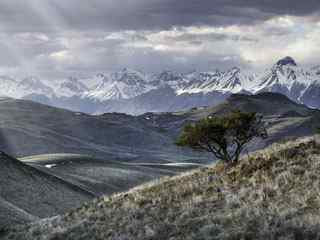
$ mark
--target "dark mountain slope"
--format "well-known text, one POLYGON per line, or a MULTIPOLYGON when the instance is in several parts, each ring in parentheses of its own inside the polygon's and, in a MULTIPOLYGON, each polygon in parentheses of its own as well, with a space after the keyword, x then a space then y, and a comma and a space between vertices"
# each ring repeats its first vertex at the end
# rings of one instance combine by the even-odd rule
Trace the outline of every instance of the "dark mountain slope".
POLYGON ((0 224, 5 224, 1 226, 7 226, 12 223, 22 222, 37 219, 37 217, 43 218, 60 214, 79 205, 84 202, 93 198, 93 195, 86 191, 74 185, 24 164, 17 160, 1 152, 0 157, 0 215, 1 219, 0 224))
POLYGON ((1 198, 0 199, 0 229, 3 227, 8 227, 13 225, 16 224, 26 223, 34 221, 39 220, 39 218, 32 215, 14 205, 7 201, 1 198))
POLYGON ((260 113, 264 116, 270 136, 265 142, 268 145, 284 138, 308 136, 309 135, 313 135, 320 122, 320 111, 318 110, 311 109, 302 104, 298 104, 283 95, 275 93, 262 93, 260 94, 251 96, 238 94, 232 96, 223 104, 209 110, 211 115, 217 115, 224 114, 235 109, 239 109, 243 111, 260 113))
POLYGON ((142 123, 136 118, 125 114, 107 114, 100 116, 92 116, 51 107, 29 101, 8 99, 2 99, 0 102, 0 149, 14 156, 23 156, 52 153, 81 153, 116 159, 120 158, 131 159, 147 155, 151 156, 155 156, 156 152, 160 152, 166 149, 166 153, 178 149, 172 144, 172 140, 167 135, 162 133, 157 128, 149 127, 142 123))
POLYGON ((276 115, 280 115, 290 111, 294 111, 302 115, 306 116, 311 115, 315 113, 320 113, 320 111, 311 109, 302 104, 298 104, 288 98, 284 95, 276 93, 259 93, 261 94, 253 95, 235 94, 230 96, 225 103, 218 106, 214 108, 216 115, 225 111, 230 111, 230 109, 239 109, 245 111, 257 112, 262 114, 266 116, 276 115))
POLYGON ((124 114, 111 113, 95 116, 50 107, 29 101, 6 99, 0 100, 0 149, 14 156, 23 156, 58 153, 69 153, 84 154, 110 160, 117 160, 147 162, 163 162, 180 161, 194 161, 200 158, 201 162, 206 158, 187 150, 182 151, 173 144, 182 127, 188 122, 198 120, 203 117, 211 115, 220 115, 236 109, 244 111, 253 111, 263 114, 267 119, 270 126, 276 127, 275 135, 288 136, 300 136, 312 134, 314 126, 320 118, 320 111, 310 109, 303 105, 297 104, 281 94, 271 93, 262 93, 257 95, 250 95, 238 94, 230 96, 225 102, 215 107, 195 108, 184 112, 168 113, 149 113, 139 116, 132 116, 124 114), (299 131, 295 131, 296 127, 299 131))
POLYGON ((235 110, 240 110, 246 112, 256 112, 263 115, 267 124, 267 128, 270 136, 266 141, 255 141, 255 146, 251 146, 252 150, 263 148, 272 143, 281 139, 285 138, 306 136, 314 134, 316 127, 320 125, 320 111, 306 107, 305 105, 298 104, 281 94, 275 93, 262 93, 255 95, 235 94, 230 96, 226 101, 219 105, 214 107, 205 107, 195 108, 189 111, 173 113, 158 114, 154 113, 148 113, 138 117, 142 119, 148 119, 145 123, 161 128, 170 133, 173 138, 176 138, 181 131, 181 129, 186 123, 193 122, 205 117, 223 115, 235 110))

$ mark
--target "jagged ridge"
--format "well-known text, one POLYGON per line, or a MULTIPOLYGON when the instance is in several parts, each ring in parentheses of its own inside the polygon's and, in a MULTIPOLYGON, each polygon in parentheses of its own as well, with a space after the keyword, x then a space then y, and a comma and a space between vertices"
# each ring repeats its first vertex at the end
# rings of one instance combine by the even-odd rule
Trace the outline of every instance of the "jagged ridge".
POLYGON ((150 111, 156 112, 185 110, 189 108, 221 103, 228 95, 235 93, 242 93, 253 94, 261 92, 275 92, 284 94, 294 101, 305 104, 313 108, 320 108, 320 76, 318 67, 307 69, 301 68, 291 56, 281 59, 268 70, 258 73, 247 72, 233 66, 229 71, 195 72, 184 74, 171 71, 164 71, 158 74, 151 75, 129 69, 124 69, 118 72, 109 74, 98 74, 92 78, 80 79, 72 77, 63 81, 41 81, 36 78, 28 78, 18 81, 8 77, 2 77, 0 95, 5 95, 16 98, 24 98, 72 110, 90 113, 112 112, 114 111, 132 114, 140 114, 150 111), (153 99, 158 99, 153 104, 153 99))

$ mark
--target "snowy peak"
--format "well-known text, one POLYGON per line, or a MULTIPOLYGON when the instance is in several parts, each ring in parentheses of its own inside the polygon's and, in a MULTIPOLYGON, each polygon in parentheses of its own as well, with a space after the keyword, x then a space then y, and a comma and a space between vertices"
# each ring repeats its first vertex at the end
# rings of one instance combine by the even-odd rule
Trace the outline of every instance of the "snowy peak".
POLYGON ((294 98, 303 93, 303 89, 305 89, 313 82, 319 77, 312 71, 308 71, 298 66, 293 58, 289 57, 285 57, 277 62, 273 67, 265 72, 257 79, 255 81, 258 85, 252 89, 252 92, 263 92, 267 91, 272 92, 278 92, 286 95, 290 95, 293 90, 294 92, 294 98), (300 90, 297 92, 297 88, 300 90))
POLYGON ((240 73, 241 73, 240 68, 234 67, 225 74, 222 83, 223 81, 223 85, 222 88, 228 90, 232 92, 235 90, 239 92, 242 87, 242 84, 240 78, 241 78, 240 73))
POLYGON ((234 67, 232 68, 227 72, 230 74, 235 75, 240 73, 241 71, 242 70, 238 67, 234 67))
POLYGON ((185 88, 176 90, 178 94, 189 93, 189 94, 196 93, 208 93, 214 91, 224 92, 237 93, 242 91, 249 87, 253 80, 254 76, 253 74, 246 74, 241 71, 239 67, 234 67, 229 70, 224 72, 221 72, 217 70, 213 72, 208 72, 194 73, 191 75, 187 75, 190 80, 185 88))
POLYGON ((38 90, 42 88, 46 88, 47 86, 42 83, 39 78, 31 76, 24 79, 20 82, 19 81, 18 86, 22 87, 29 90, 38 90))
POLYGON ((128 85, 135 85, 140 84, 145 82, 145 75, 142 73, 141 72, 126 68, 124 68, 124 69, 120 71, 115 73, 111 76, 114 81, 118 82, 122 82, 128 85))
POLYGON ((71 96, 80 95, 84 92, 89 90, 86 85, 79 81, 77 78, 73 77, 69 77, 67 80, 61 83, 59 88, 57 91, 57 95, 60 96, 71 96))
POLYGON ((165 71, 161 72, 158 76, 158 80, 159 80, 164 83, 171 82, 183 81, 183 75, 172 71, 165 71))
POLYGON ((43 82, 39 78, 31 76, 24 79, 17 84, 15 93, 17 97, 21 97, 25 95, 38 94, 45 95, 49 97, 52 97, 54 94, 54 90, 43 82))
POLYGON ((278 61, 277 63, 272 70, 272 74, 279 78, 280 79, 285 80, 281 82, 283 83, 296 81, 299 77, 299 75, 307 75, 303 69, 298 67, 298 66, 294 60, 294 59, 290 57, 286 57, 278 61))
POLYGON ((311 68, 312 73, 316 74, 314 75, 319 75, 320 77, 320 65, 318 65, 311 68))
POLYGON ((84 96, 97 101, 113 100, 128 99, 133 98, 146 92, 150 89, 146 82, 146 77, 143 73, 129 69, 125 68, 125 69, 107 76, 103 75, 104 76, 98 85, 94 88, 87 92, 84 96))
POLYGON ((172 71, 164 71, 159 74, 157 74, 152 77, 152 81, 150 83, 152 86, 157 88, 159 87, 163 88, 168 86, 177 91, 186 87, 188 84, 190 80, 183 74, 172 71))
POLYGON ((284 58, 279 60, 276 64, 278 66, 297 66, 296 62, 295 61, 292 57, 288 56, 284 58))
POLYGON ((17 87, 18 83, 16 80, 8 76, 0 76, 0 97, 6 96, 9 97, 13 97, 17 87))

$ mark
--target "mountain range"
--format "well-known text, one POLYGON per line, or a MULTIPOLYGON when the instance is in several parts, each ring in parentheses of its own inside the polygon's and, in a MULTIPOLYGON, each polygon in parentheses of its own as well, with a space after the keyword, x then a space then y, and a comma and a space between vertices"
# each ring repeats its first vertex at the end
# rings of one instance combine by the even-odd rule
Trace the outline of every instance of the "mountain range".
POLYGON ((286 95, 293 101, 304 104, 312 108, 320 108, 320 66, 305 68, 298 65, 292 57, 285 57, 264 71, 256 73, 242 70, 238 67, 234 67, 227 71, 220 71, 181 73, 170 71, 164 71, 158 74, 148 74, 126 68, 118 72, 105 74, 100 73, 92 77, 86 78, 70 77, 64 80, 48 81, 34 77, 30 77, 20 80, 5 76, 0 76, 0 95, 15 98, 31 100, 53 106, 91 114, 98 114, 106 112, 118 112, 137 115, 149 112, 168 112, 185 110, 196 107, 217 105, 225 100, 230 95, 236 93, 256 94, 262 92, 274 92, 286 95))

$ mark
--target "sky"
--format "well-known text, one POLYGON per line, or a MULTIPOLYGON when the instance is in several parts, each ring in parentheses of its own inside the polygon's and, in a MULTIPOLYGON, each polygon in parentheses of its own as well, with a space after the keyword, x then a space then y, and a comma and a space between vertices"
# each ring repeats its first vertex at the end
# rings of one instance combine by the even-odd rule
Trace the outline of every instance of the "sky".
POLYGON ((116 71, 125 67, 141 70, 149 73, 170 70, 185 72, 196 70, 207 71, 218 69, 226 69, 236 66, 248 69, 261 69, 270 66, 282 57, 291 56, 301 65, 320 65, 320 0, 157 0, 5 0, 0 0, 0 73, 13 76, 34 75, 46 78, 56 78, 103 72, 116 71))

